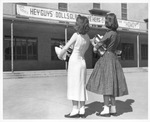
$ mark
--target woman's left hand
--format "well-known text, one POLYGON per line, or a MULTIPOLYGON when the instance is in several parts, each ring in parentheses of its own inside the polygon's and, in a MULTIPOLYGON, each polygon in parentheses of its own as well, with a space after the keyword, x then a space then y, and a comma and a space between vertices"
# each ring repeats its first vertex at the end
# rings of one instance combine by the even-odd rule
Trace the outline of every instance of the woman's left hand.
POLYGON ((93 39, 90 39, 92 45, 95 46, 96 46, 97 42, 96 44, 95 36, 93 39))
POLYGON ((93 51, 95 54, 97 51, 97 50, 94 46, 93 51))

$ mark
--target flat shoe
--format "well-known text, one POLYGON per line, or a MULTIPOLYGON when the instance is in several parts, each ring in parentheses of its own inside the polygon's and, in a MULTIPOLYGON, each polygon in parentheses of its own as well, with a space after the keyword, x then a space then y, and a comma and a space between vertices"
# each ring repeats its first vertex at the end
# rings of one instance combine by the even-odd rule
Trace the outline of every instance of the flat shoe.
POLYGON ((111 116, 110 113, 106 114, 104 114, 96 113, 97 116, 110 117, 111 116))
POLYGON ((113 116, 117 116, 117 113, 109 113, 113 116))
POLYGON ((67 118, 79 118, 79 114, 71 115, 70 117, 70 113, 64 116, 67 118))
POLYGON ((80 114, 78 115, 82 118, 86 118, 85 114, 80 114))

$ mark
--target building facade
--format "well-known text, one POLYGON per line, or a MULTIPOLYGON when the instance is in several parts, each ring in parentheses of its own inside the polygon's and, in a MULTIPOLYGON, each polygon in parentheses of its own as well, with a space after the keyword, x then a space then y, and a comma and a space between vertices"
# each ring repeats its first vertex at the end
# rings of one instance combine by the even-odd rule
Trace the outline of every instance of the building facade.
MULTIPOLYGON (((104 20, 106 13, 110 12, 114 12, 117 16, 119 24, 119 28, 118 30, 121 36, 121 40, 122 52, 120 59, 121 65, 124 67, 147 67, 148 65, 148 7, 148 3, 3 3, 3 70, 6 71, 40 70, 65 69, 66 65, 64 61, 59 60, 56 55, 54 50, 54 46, 60 43, 66 43, 75 31, 73 27, 74 25, 76 16, 79 14, 87 16, 89 19, 91 28, 88 34, 92 38, 98 33, 101 35, 105 35, 106 29, 104 26, 104 20), (135 9, 135 5, 137 9, 135 9)), ((93 68, 95 64, 99 57, 98 54, 93 53, 91 44, 85 56, 87 68, 93 68)))

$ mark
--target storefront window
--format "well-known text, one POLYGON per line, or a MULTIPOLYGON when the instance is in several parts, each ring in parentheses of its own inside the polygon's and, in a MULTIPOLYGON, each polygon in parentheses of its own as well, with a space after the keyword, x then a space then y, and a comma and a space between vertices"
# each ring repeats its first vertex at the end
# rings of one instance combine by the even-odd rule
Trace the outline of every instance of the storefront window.
POLYGON ((134 60, 134 44, 130 43, 122 43, 122 50, 121 59, 124 60, 134 60))
MULTIPOLYGON (((20 37, 22 38, 18 37, 14 37, 13 46, 14 44, 13 49, 14 60, 37 60, 37 40, 36 38, 30 39, 32 38, 20 37)), ((11 41, 10 37, 5 37, 5 40, 4 41, 6 46, 5 51, 5 60, 10 60, 11 58, 11 41)))
POLYGON ((141 44, 141 59, 144 60, 148 60, 148 45, 146 44, 141 44))
POLYGON ((14 53, 17 60, 20 60, 22 57, 22 40, 24 39, 18 39, 17 37, 16 42, 16 44, 15 49, 16 47, 16 52, 14 53))
POLYGON ((33 60, 37 59, 37 45, 36 40, 32 39, 28 39, 28 51, 27 49, 28 53, 28 58, 29 60, 33 60))
POLYGON ((60 39, 52 38, 51 41, 51 59, 54 60, 59 60, 55 52, 55 46, 59 46, 61 44, 65 45, 65 39, 60 39))
POLYGON ((5 51, 4 49, 5 56, 5 60, 10 60, 11 58, 11 43, 10 38, 5 38, 4 44, 5 46, 5 51))

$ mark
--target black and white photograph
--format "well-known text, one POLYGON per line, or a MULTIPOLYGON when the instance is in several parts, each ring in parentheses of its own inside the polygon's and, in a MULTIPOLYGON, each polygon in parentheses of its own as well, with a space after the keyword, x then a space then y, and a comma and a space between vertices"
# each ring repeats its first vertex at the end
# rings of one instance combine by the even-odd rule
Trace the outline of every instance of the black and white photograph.
POLYGON ((149 53, 148 42, 149 26, 148 22, 149 16, 149 4, 148 0, 131 1, 129 0, 118 0, 114 1, 104 0, 93 0, 85 1, 81 0, 71 1, 64 0, 60 1, 44 0, 13 0, 2 0, 0 9, 1 13, 0 49, 1 61, 0 59, 1 69, 1 116, 2 121, 26 120, 64 121, 101 121, 124 120, 128 121, 139 120, 143 122, 149 120, 149 93, 148 73, 149 53))

